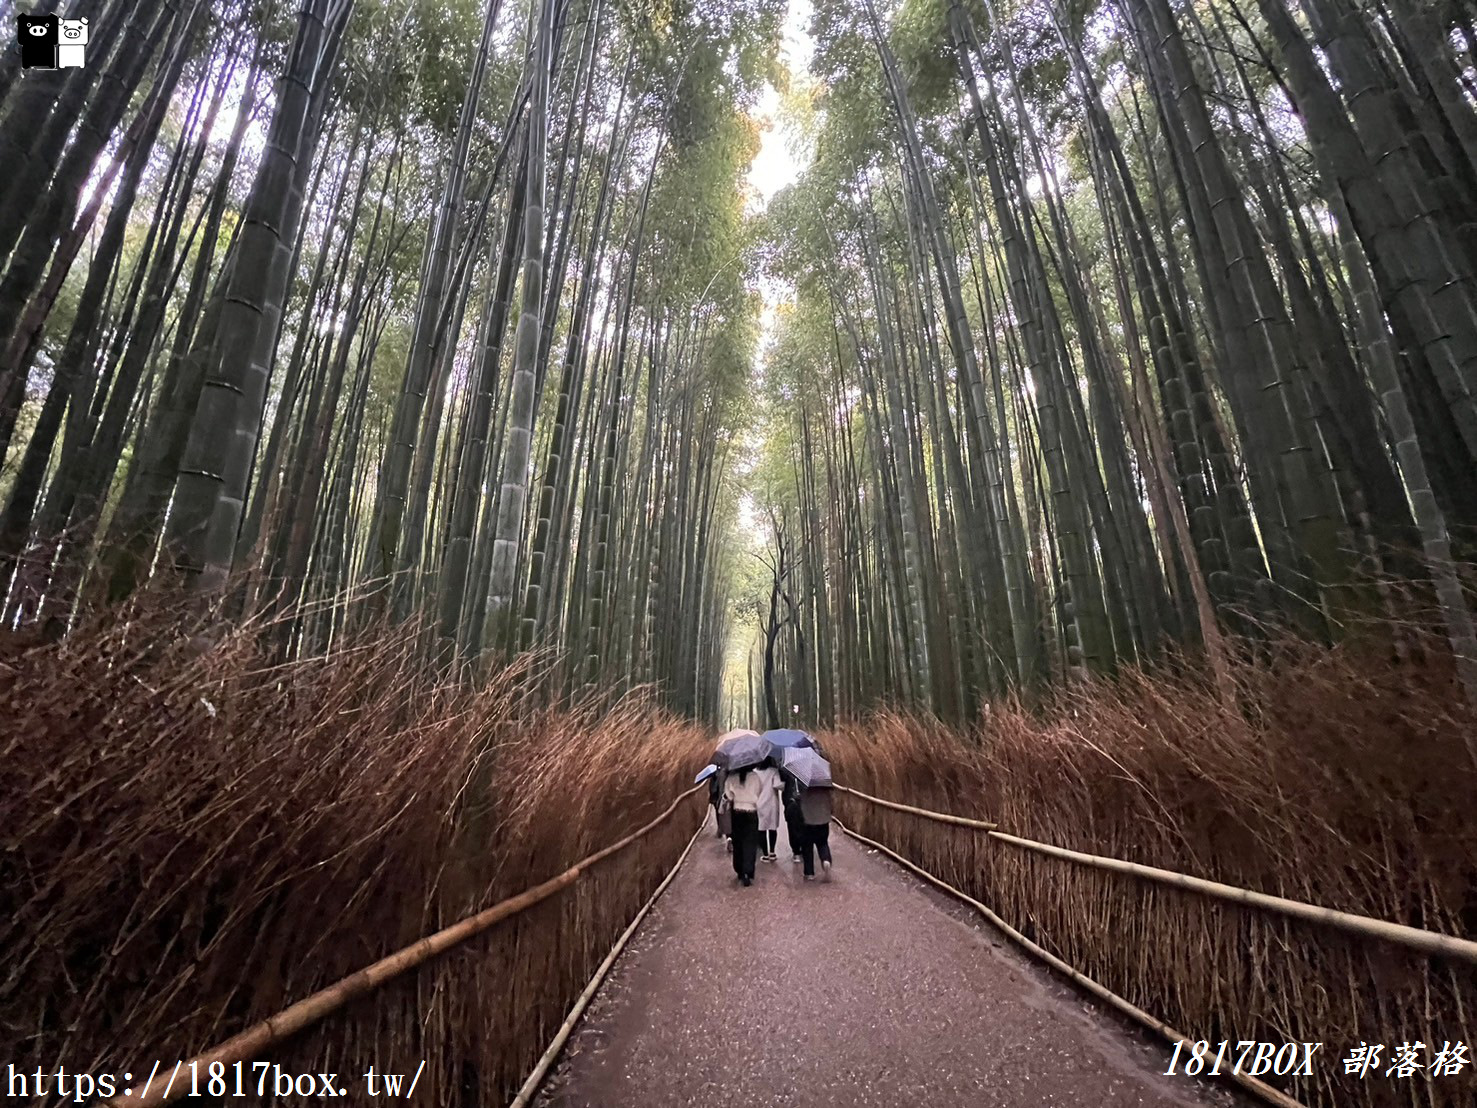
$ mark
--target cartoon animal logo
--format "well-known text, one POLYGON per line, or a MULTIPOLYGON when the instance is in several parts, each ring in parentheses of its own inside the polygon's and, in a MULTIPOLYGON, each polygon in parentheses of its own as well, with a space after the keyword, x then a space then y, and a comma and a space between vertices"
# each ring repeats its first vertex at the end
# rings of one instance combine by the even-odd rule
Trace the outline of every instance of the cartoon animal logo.
POLYGON ((85 63, 85 49, 88 43, 88 27, 86 18, 73 19, 61 18, 59 24, 58 67, 63 68, 81 68, 85 63))
POLYGON ((22 67, 29 69, 55 69, 59 67, 57 55, 60 42, 60 19, 55 16, 41 16, 17 15, 19 47, 20 45, 22 67))

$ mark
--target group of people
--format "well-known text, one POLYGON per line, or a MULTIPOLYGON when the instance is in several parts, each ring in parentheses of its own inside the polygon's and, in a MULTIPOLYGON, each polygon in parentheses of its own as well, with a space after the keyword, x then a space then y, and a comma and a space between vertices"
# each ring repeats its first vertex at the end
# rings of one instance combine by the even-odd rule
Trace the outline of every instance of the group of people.
POLYGON ((832 815, 832 789, 828 787, 807 787, 777 767, 772 756, 755 766, 714 774, 710 779, 709 798, 715 812, 719 836, 727 838, 736 877, 745 888, 753 883, 758 859, 776 863, 779 828, 783 817, 793 864, 802 864, 805 881, 816 880, 816 860, 820 862, 823 879, 829 880, 832 858, 828 840, 832 815))

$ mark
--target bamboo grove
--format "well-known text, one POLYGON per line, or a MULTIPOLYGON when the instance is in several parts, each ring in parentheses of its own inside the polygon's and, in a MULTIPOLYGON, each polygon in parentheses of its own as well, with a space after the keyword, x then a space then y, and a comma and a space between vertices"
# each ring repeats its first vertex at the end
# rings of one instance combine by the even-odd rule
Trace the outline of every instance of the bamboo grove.
POLYGON ((795 287, 765 368, 767 444, 756 493, 772 523, 749 702, 807 702, 822 719, 849 717, 882 700, 965 720, 990 699, 1158 658, 1174 645, 1206 653, 1215 673, 1244 645, 1281 632, 1330 643, 1418 608, 1444 633, 1468 699, 1477 697, 1477 643, 1459 569, 1477 520, 1477 238, 1477 8, 1467 0, 912 0, 815 1, 813 84, 790 98, 814 155, 806 175, 770 206, 767 264, 795 287))
MULTIPOLYGON (((127 598, 153 579, 178 582, 230 613, 272 612, 284 656, 326 652, 348 631, 380 619, 419 620, 427 663, 470 672, 513 651, 547 649, 560 688, 659 686, 677 710, 712 715, 726 626, 735 503, 733 449, 758 331, 741 182, 758 142, 747 108, 771 72, 783 6, 766 0, 698 4, 579 0, 74 0, 63 14, 92 20, 86 68, 21 74, 12 49, 0 74, 0 259, 0 567, 6 625, 59 635, 83 613, 127 598)), ((51 13, 57 0, 21 6, 51 13)))
POLYGON ((778 60, 784 0, 24 0, 21 9, 90 19, 89 63, 81 69, 23 73, 10 50, 0 73, 0 567, 4 625, 50 636, 161 581, 194 591, 220 619, 266 611, 282 657, 321 654, 376 620, 415 621, 427 665, 476 676, 515 652, 546 650, 553 690, 658 688, 677 710, 716 720, 731 632, 757 627, 745 723, 798 710, 826 722, 883 702, 966 720, 986 702, 1189 650, 1219 676, 1243 644, 1283 631, 1325 643, 1414 614, 1442 628, 1468 699, 1477 698, 1477 643, 1460 566, 1472 556, 1477 448, 1477 6, 1469 0, 821 0, 801 5, 815 48, 810 74, 788 74, 778 60), (760 142, 753 109, 767 81, 779 89, 812 157, 802 177, 753 216, 745 178, 760 142), (791 289, 764 343, 759 273, 791 289))

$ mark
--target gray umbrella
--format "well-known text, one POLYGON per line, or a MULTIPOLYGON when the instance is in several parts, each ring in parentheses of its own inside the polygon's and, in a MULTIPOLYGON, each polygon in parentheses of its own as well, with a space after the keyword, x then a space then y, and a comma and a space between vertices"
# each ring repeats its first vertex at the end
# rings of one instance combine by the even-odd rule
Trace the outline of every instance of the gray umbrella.
POLYGON ((772 744, 757 734, 741 734, 733 737, 719 744, 712 757, 713 762, 726 770, 733 771, 756 765, 772 755, 774 749, 772 744))
POLYGON ((784 750, 783 768, 795 777, 800 784, 808 788, 833 786, 833 781, 830 763, 816 752, 813 748, 803 747, 784 750))

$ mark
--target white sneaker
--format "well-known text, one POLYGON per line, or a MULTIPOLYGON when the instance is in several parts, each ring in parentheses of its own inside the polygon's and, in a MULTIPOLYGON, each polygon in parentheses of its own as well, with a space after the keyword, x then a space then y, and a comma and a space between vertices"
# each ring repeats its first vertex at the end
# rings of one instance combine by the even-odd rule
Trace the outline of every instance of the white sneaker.
POLYGON ((822 861, 822 879, 827 882, 829 882, 831 878, 831 862, 827 861, 822 861))

